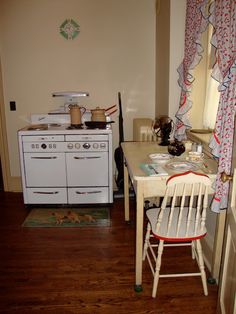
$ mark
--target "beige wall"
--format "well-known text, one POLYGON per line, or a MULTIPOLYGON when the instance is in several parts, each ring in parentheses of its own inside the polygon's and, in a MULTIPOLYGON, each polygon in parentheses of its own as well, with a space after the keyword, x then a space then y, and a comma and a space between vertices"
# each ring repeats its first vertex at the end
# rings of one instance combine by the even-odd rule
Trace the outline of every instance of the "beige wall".
MULTIPOLYGON (((10 158, 10 168, 11 176, 20 176, 17 143, 17 130, 27 124, 30 113, 44 113, 56 108, 58 104, 56 99, 51 96, 53 91, 76 90, 84 90, 89 91, 91 97, 80 102, 88 108, 93 108, 97 106, 106 107, 117 102, 117 92, 121 91, 122 95, 124 119, 124 131, 126 140, 132 140, 132 121, 134 117, 153 117, 155 108, 155 0, 39 0, 0 0, 0 53, 2 64, 3 90, 7 130, 8 147, 10 158), (70 41, 63 38, 59 33, 59 27, 66 18, 73 18, 80 26, 80 34, 75 39, 70 41), (16 101, 17 111, 9 111, 9 102, 12 100, 16 101)), ((114 123, 114 148, 118 143, 118 123, 114 123)), ((113 117, 118 122, 118 114, 113 117)))

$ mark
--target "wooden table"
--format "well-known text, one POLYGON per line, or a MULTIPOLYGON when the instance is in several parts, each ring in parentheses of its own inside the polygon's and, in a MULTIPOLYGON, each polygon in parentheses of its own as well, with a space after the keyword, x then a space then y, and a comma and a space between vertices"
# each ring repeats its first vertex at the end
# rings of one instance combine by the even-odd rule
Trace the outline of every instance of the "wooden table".
MULTIPOLYGON (((149 154, 154 153, 167 153, 167 147, 158 145, 156 142, 125 142, 121 144, 124 155, 124 192, 125 214, 125 220, 130 221, 129 208, 129 176, 134 188, 136 197, 136 250, 135 273, 135 291, 142 291, 142 261, 143 239, 144 204, 145 198, 157 197, 161 197, 164 195, 166 182, 169 176, 176 173, 176 172, 165 167, 165 163, 163 166, 168 173, 168 176, 158 176, 160 177, 147 176, 140 167, 140 163, 152 163, 151 159, 149 158, 149 154)), ((205 166, 199 168, 198 172, 207 173, 214 181, 216 170, 214 161, 208 158, 204 162, 205 166)), ((174 157, 171 161, 175 161, 186 160, 186 154, 184 154, 179 157, 174 157)))

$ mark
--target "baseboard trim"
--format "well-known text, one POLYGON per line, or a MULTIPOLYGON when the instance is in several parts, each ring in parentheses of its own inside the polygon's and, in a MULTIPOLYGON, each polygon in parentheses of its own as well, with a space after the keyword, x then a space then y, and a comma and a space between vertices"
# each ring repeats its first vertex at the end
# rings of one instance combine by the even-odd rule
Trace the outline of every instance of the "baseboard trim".
POLYGON ((9 179, 8 190, 5 192, 22 192, 21 177, 10 177, 9 179))

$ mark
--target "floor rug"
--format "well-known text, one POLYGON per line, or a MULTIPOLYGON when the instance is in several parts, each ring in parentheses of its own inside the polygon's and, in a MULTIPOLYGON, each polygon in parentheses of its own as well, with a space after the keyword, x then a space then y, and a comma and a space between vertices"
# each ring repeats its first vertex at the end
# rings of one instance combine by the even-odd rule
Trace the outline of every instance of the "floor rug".
POLYGON ((33 208, 30 212, 21 226, 26 227, 89 227, 106 226, 110 226, 110 212, 109 208, 33 208))

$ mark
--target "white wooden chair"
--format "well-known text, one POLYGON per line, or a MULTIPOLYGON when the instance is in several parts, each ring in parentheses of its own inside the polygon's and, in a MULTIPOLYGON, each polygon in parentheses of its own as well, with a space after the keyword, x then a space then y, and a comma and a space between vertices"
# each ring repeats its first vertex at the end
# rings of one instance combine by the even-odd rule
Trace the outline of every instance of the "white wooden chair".
POLYGON ((148 221, 147 230, 144 243, 143 256, 143 261, 147 257, 150 267, 154 277, 152 295, 154 299, 156 295, 158 283, 160 277, 172 277, 195 276, 201 276, 203 286, 204 294, 208 296, 208 292, 200 239, 205 236, 207 231, 205 226, 206 214, 206 209, 208 205, 208 197, 211 181, 207 175, 192 172, 190 171, 184 173, 171 176, 167 181, 165 194, 160 208, 152 208, 146 211, 148 221), (192 259, 196 258, 199 268, 199 272, 193 273, 160 274, 161 262, 164 246, 187 246, 192 247, 192 259))

